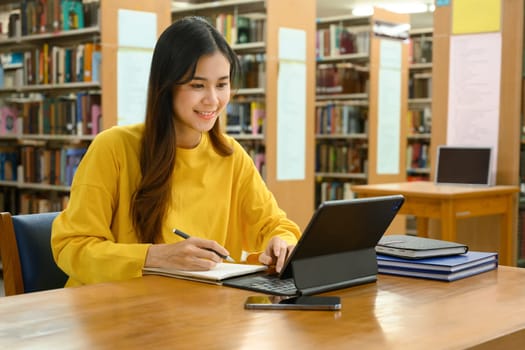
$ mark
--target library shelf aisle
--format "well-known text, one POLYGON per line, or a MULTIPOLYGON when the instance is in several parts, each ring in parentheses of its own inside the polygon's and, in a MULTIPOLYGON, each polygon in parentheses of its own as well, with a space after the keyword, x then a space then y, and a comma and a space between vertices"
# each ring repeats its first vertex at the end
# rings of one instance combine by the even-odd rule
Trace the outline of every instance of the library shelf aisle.
MULTIPOLYGON (((408 38, 409 16, 390 12, 375 7, 372 16, 360 16, 344 15, 317 19, 317 46, 316 123, 315 127, 316 143, 316 181, 315 185, 316 205, 326 200, 354 197, 350 186, 357 184, 399 182, 406 180, 407 111, 408 77, 408 43, 389 33, 385 33, 382 29, 391 27, 404 28, 399 32, 408 38), (380 111, 380 93, 382 84, 386 84, 388 79, 380 82, 381 72, 386 61, 381 59, 381 55, 388 55, 389 51, 381 52, 383 47, 388 47, 387 42, 401 42, 399 101, 394 101, 399 107, 398 119, 394 116, 390 121, 399 131, 398 145, 394 140, 392 146, 399 151, 399 159, 392 161, 394 170, 383 171, 379 160, 380 152, 384 151, 385 133, 385 125, 382 130, 379 125, 385 122, 384 112, 380 111)), ((403 219, 397 217, 392 229, 404 229, 403 219)))
POLYGON ((2 61, 0 92, 0 186, 2 190, 0 197, 0 209, 15 214, 61 210, 67 202, 71 180, 77 165, 90 142, 98 132, 117 124, 117 74, 103 74, 103 72, 116 72, 116 66, 118 9, 124 9, 153 12, 157 17, 157 34, 170 24, 170 0, 143 2, 136 0, 96 1, 83 1, 70 4, 77 13, 78 22, 70 23, 61 19, 65 4, 57 0, 49 0, 40 17, 32 17, 34 2, 8 0, 0 2, 0 10, 9 20, 9 33, 0 37, 0 50, 2 61))
POLYGON ((205 1, 180 7, 174 6, 172 10, 172 20, 190 15, 204 16, 226 37, 235 52, 239 54, 243 68, 243 76, 238 90, 234 92, 226 114, 220 120, 227 132, 239 141, 252 156, 257 167, 283 210, 304 229, 314 209, 314 158, 311 151, 314 147, 313 126, 315 67, 315 19, 316 3, 312 0, 301 1, 295 0, 226 0, 221 2, 213 1, 205 1), (283 91, 279 91, 279 32, 282 28, 302 30, 306 35, 306 84, 305 88, 306 106, 304 144, 306 149, 298 151, 304 159, 305 166, 303 178, 289 180, 278 178, 278 159, 289 146, 279 143, 277 132, 279 127, 278 114, 279 103, 287 103, 278 96, 284 97, 283 91))
POLYGON ((432 36, 433 32, 432 28, 420 28, 410 30, 409 58, 408 105, 407 122, 408 126, 407 137, 407 180, 430 180, 430 162, 432 157, 430 155, 430 137, 432 118, 432 36))
MULTIPOLYGON (((432 42, 433 28, 418 28, 410 30, 408 82, 407 143, 406 165, 408 181, 429 181, 433 178, 430 169, 432 158, 430 150, 432 111, 432 42)), ((407 215, 406 233, 417 234, 415 228, 417 225, 414 217, 407 215)))

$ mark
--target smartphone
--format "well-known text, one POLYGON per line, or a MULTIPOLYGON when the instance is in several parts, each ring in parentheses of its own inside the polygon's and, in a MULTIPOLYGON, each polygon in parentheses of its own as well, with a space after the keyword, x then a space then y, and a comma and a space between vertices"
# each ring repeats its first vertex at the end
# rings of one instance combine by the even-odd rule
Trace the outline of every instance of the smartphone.
POLYGON ((294 297, 272 296, 249 296, 246 300, 245 305, 245 309, 258 309, 303 310, 341 310, 341 304, 340 297, 332 296, 302 296, 294 297))

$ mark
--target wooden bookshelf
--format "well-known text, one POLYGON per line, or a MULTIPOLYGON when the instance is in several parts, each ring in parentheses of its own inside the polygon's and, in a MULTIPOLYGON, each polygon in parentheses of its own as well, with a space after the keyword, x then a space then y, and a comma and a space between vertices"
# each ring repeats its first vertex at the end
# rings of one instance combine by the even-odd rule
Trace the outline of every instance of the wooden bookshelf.
MULTIPOLYGON (((83 28, 64 30, 49 30, 37 32, 20 33, 12 37, 0 36, 0 53, 21 52, 29 52, 45 45, 63 47, 92 44, 100 46, 101 56, 99 81, 75 81, 61 82, 55 77, 39 81, 28 82, 26 76, 30 70, 23 64, 3 67, 7 69, 18 69, 24 79, 11 86, 0 88, 0 106, 16 105, 19 113, 26 115, 22 106, 29 103, 44 103, 48 100, 57 99, 67 100, 78 94, 98 96, 95 103, 100 104, 100 114, 104 117, 99 120, 97 131, 105 129, 117 124, 117 74, 112 74, 118 70, 116 55, 118 47, 117 43, 118 9, 152 12, 157 16, 157 35, 171 23, 170 12, 170 0, 143 1, 133 0, 116 0, 114 1, 89 1, 98 7, 98 20, 94 23, 88 24, 83 28)), ((19 127, 15 134, 0 133, 0 151, 4 150, 18 154, 19 161, 15 166, 17 180, 9 179, 0 180, 2 191, 0 198, 1 209, 10 211, 14 214, 45 210, 46 205, 27 206, 27 197, 30 202, 43 203, 48 200, 52 202, 48 210, 61 210, 67 201, 69 190, 68 184, 51 182, 47 179, 40 181, 25 181, 24 177, 37 171, 32 164, 23 160, 24 149, 32 149, 31 152, 41 152, 45 158, 48 151, 63 150, 70 148, 87 148, 94 137, 95 130, 85 133, 75 125, 69 126, 69 132, 48 130, 46 124, 50 123, 50 117, 46 113, 38 119, 38 128, 27 130, 27 116, 20 118, 19 127)), ((0 2, 0 11, 9 13, 19 10, 23 2, 4 0, 0 2)))
POLYGON ((356 184, 405 181, 406 177, 406 161, 407 129, 406 116, 407 112, 408 74, 408 46, 404 41, 401 45, 401 70, 400 93, 399 128, 400 134, 399 143, 400 157, 394 173, 386 173, 378 169, 379 135, 379 108, 381 40, 400 40, 378 35, 381 24, 396 25, 407 25, 408 32, 409 15, 402 15, 375 8, 372 16, 361 16, 343 15, 316 19, 318 34, 317 60, 318 72, 316 103, 316 149, 317 157, 316 180, 316 203, 331 199, 354 198, 349 185, 356 184), (343 38, 351 36, 352 45, 348 44, 348 40, 343 38), (340 38, 340 43, 334 41, 333 35, 340 38))

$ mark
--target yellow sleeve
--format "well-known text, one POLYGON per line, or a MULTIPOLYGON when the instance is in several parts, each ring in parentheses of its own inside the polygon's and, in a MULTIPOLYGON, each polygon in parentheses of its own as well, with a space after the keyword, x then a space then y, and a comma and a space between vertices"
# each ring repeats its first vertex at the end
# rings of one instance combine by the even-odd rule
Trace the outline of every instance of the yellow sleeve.
POLYGON ((236 148, 236 152, 242 154, 242 159, 239 163, 239 191, 241 191, 241 213, 244 225, 244 250, 251 253, 264 251, 269 242, 274 236, 278 236, 284 240, 290 245, 295 245, 300 237, 301 233, 300 229, 297 224, 288 218, 286 214, 279 206, 275 198, 260 175, 249 155, 244 152, 239 152, 236 148))
POLYGON ((125 155, 134 151, 119 141, 119 136, 112 131, 111 135, 100 135, 93 141, 81 162, 75 175, 70 193, 70 199, 66 209, 57 218, 53 224, 51 242, 53 255, 58 265, 70 278, 66 285, 69 286, 127 279, 142 276, 142 270, 149 245, 138 242, 129 222, 129 204, 123 205, 130 197, 131 187, 128 172, 133 168, 132 155, 125 155))

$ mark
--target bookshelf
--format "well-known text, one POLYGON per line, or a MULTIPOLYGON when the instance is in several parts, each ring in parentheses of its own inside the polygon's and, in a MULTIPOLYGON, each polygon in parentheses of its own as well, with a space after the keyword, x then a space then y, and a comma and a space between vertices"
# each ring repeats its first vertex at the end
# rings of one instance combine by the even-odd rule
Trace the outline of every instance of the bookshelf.
POLYGON ((243 67, 243 76, 238 89, 234 92, 226 114, 220 120, 225 130, 243 145, 250 154, 268 186, 276 198, 280 206, 301 228, 305 228, 313 211, 314 158, 310 150, 314 147, 313 133, 315 46, 315 19, 316 3, 312 0, 225 0, 223 1, 202 1, 172 8, 172 21, 184 16, 195 15, 206 17, 225 36, 234 50, 239 54, 243 67), (306 81, 305 92, 306 96, 305 133, 298 136, 304 140, 305 149, 297 151, 304 160, 304 176, 294 179, 284 179, 279 174, 278 158, 291 151, 285 143, 279 141, 278 132, 281 122, 277 117, 280 106, 286 103, 286 91, 279 90, 280 63, 279 58, 279 32, 282 28, 300 30, 305 34, 306 42, 306 81), (245 38, 242 33, 249 33, 245 38))
POLYGON ((70 2, 47 0, 44 12, 37 16, 30 16, 36 9, 35 1, 16 1, 2 0, 0 4, 0 18, 3 30, 0 36, 0 52, 2 59, 2 83, 0 87, 0 197, 0 209, 16 214, 60 210, 67 204, 70 183, 77 165, 92 140, 99 131, 117 124, 116 111, 116 74, 101 74, 105 72, 116 72, 116 64, 118 9, 154 12, 157 16, 157 29, 158 33, 170 23, 169 13, 170 5, 169 0, 156 1, 152 3, 137 1, 105 1, 89 0, 70 2), (63 21, 64 6, 75 13, 75 20, 71 22, 63 21))
MULTIPOLYGON (((407 125, 405 116, 407 115, 408 45, 401 40, 390 37, 381 30, 382 26, 390 27, 405 26, 408 35, 409 17, 376 8, 371 16, 359 16, 345 15, 321 18, 317 18, 317 37, 316 130, 316 181, 315 185, 316 205, 326 200, 348 198, 354 198, 350 186, 357 184, 404 181, 406 177, 406 163, 407 125), (386 128, 380 129, 380 108, 386 107, 380 105, 380 94, 381 56, 389 53, 385 48, 385 52, 380 52, 384 42, 395 42, 401 44, 400 65, 401 77, 395 89, 399 89, 399 100, 393 102, 400 108, 392 112, 394 116, 393 126, 399 129, 399 138, 392 141, 391 146, 399 151, 399 159, 395 160, 380 158, 380 148, 385 146, 383 134, 386 128), (385 171, 381 168, 385 160, 392 163, 393 170, 385 171)), ((386 77, 382 84, 388 84, 386 77)))
POLYGON ((432 28, 410 29, 409 59, 408 98, 408 107, 407 122, 408 126, 407 137, 407 181, 430 180, 430 137, 432 118, 432 38, 433 32, 432 28))

